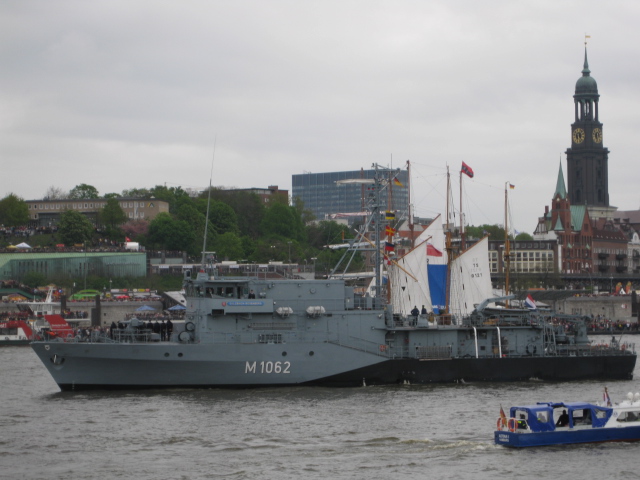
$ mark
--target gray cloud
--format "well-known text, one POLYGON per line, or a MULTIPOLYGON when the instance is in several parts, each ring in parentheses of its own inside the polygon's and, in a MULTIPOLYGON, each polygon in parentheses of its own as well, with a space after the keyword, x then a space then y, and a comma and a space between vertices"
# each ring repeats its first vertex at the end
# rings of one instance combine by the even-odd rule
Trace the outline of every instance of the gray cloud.
POLYGON ((456 185, 461 160, 474 167, 476 178, 465 181, 465 208, 470 224, 503 223, 504 182, 517 185, 510 197, 514 228, 531 232, 554 191, 558 164, 570 142, 574 87, 582 68, 585 29, 590 36, 589 63, 600 92, 605 145, 611 150, 609 171, 611 203, 623 209, 639 208, 633 167, 636 104, 640 101, 636 86, 638 32, 633 22, 640 9, 634 2, 613 2, 604 9, 599 2, 416 1, 234 2, 79 1, 39 2, 27 0, 0 4, 0 104, 0 152, 5 173, 0 181, 0 196, 13 191, 27 199, 40 198, 51 184, 68 190, 79 183, 90 183, 104 193, 159 184, 206 187, 215 140, 214 185, 245 187, 275 185, 290 189, 291 174, 367 168, 374 162, 402 167, 408 158, 413 163, 413 197, 418 215, 431 215, 444 211, 444 178, 447 164, 456 185))

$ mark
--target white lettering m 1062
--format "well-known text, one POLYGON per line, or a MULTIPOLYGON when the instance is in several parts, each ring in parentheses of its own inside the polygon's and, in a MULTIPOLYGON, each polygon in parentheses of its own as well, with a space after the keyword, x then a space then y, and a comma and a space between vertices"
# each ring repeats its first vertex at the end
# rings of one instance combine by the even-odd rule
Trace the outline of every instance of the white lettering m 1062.
POLYGON ((251 362, 247 361, 245 367, 245 374, 254 374, 258 373, 263 374, 289 374, 290 372, 291 363, 288 361, 282 362, 278 361, 274 362, 268 361, 255 362, 257 361, 251 362))

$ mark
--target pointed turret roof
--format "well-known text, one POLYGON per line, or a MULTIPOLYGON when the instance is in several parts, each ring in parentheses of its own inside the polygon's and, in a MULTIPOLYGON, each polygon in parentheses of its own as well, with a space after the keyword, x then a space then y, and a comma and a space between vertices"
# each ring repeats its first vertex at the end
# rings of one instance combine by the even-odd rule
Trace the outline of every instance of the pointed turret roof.
POLYGON ((554 199, 556 195, 558 195, 563 199, 567 199, 567 194, 565 184, 562 168, 562 162, 560 161, 559 171, 557 181, 556 189, 554 195, 554 199))
POLYGON ((585 53, 584 64, 582 72, 582 77, 579 78, 576 84, 575 90, 575 94, 577 95, 598 96, 597 82, 594 78, 590 76, 590 70, 588 64, 587 51, 585 46, 585 53))

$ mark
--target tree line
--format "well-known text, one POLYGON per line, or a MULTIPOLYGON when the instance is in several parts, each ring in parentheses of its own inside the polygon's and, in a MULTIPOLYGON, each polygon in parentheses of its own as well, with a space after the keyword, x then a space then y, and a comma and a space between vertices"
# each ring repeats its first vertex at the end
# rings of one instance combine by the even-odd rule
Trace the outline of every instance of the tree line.
MULTIPOLYGON (((313 214, 298 200, 290 204, 287 197, 274 194, 266 204, 256 193, 239 190, 212 188, 193 197, 180 187, 156 186, 152 188, 137 188, 101 195, 95 187, 87 184, 81 184, 66 192, 51 186, 44 195, 44 200, 83 199, 106 199, 105 205, 98 213, 97 224, 93 224, 86 216, 74 210, 65 210, 61 215, 54 241, 67 245, 92 244, 103 238, 122 243, 126 239, 142 244, 149 250, 184 251, 194 259, 199 259, 202 251, 206 224, 207 251, 214 251, 218 260, 229 260, 262 263, 277 261, 303 264, 313 262, 320 272, 331 270, 343 252, 323 248, 327 245, 343 242, 354 237, 354 230, 345 225, 323 220, 315 223, 313 214), (158 214, 153 220, 141 219, 130 220, 120 206, 118 198, 158 199, 168 203, 170 212, 158 214)), ((6 227, 27 225, 29 221, 28 207, 22 198, 12 193, 0 201, 0 223, 6 227)), ((488 235, 493 240, 504 240, 504 229, 496 225, 467 226, 467 236, 478 238, 488 235)), ((516 240, 530 240, 530 235, 523 233, 516 236, 516 240)), ((362 258, 356 258, 356 268, 362 268, 362 258)))
MULTIPOLYGON (((319 271, 328 271, 339 259, 341 252, 323 248, 329 244, 342 242, 355 236, 353 230, 347 226, 330 221, 313 222, 314 216, 299 202, 290 203, 286 196, 273 195, 267 203, 255 193, 214 188, 192 197, 180 187, 156 186, 152 188, 138 188, 102 195, 91 185, 81 184, 66 192, 51 186, 44 196, 44 200, 85 199, 105 199, 105 206, 98 212, 97 223, 93 223, 84 215, 75 210, 63 210, 56 231, 53 235, 55 242, 67 245, 96 244, 100 238, 123 243, 127 239, 144 245, 147 250, 184 251, 194 259, 200 259, 206 225, 207 251, 215 251, 217 260, 230 260, 261 263, 272 261, 315 264, 319 271), (155 199, 168 202, 170 212, 158 214, 154 219, 129 219, 117 199, 124 198, 155 199)), ((0 201, 0 223, 6 227, 27 225, 29 221, 28 207, 23 199, 12 193, 0 201)))

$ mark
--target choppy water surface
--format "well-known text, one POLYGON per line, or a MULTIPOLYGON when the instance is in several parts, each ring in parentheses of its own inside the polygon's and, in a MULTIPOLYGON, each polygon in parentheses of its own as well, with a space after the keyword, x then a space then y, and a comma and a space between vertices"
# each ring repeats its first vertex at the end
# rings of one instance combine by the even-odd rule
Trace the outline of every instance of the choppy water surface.
MULTIPOLYGON (((640 444, 614 444, 540 448, 516 451, 493 445, 493 433, 501 403, 505 410, 511 405, 541 401, 600 401, 602 382, 486 384, 374 387, 339 389, 294 387, 290 388, 239 390, 193 390, 62 393, 29 347, 0 347, 0 479, 188 479, 411 478, 482 479, 541 478, 583 479, 598 478, 640 479, 640 444)), ((622 400, 628 391, 640 391, 640 370, 636 368, 636 381, 612 381, 607 384, 613 401, 622 400)))

